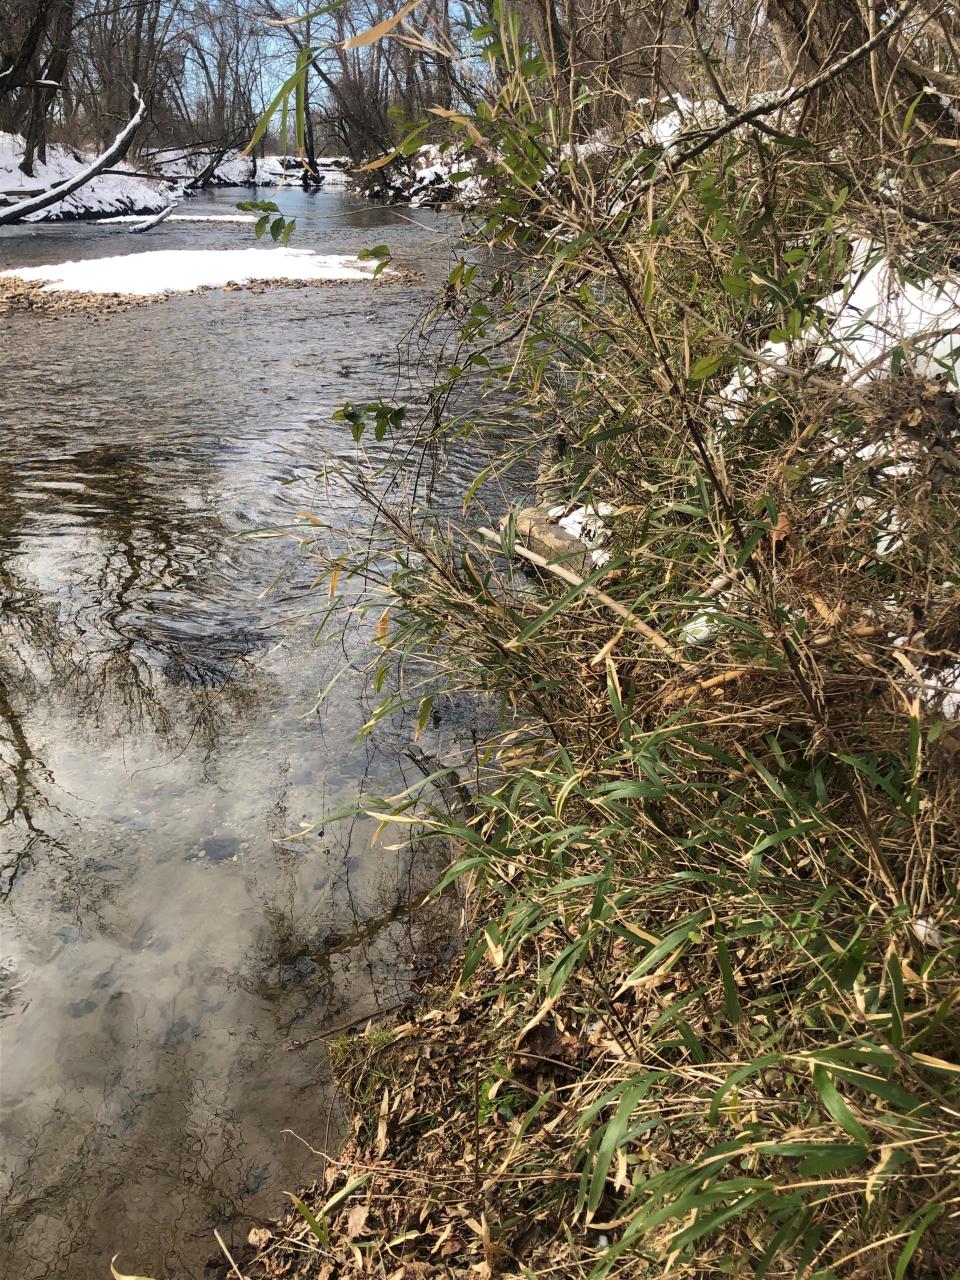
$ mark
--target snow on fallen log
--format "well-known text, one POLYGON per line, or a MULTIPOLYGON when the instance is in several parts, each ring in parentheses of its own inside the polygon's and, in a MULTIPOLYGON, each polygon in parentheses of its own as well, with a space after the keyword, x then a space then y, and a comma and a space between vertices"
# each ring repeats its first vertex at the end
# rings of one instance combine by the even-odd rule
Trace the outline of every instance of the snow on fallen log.
POLYGON ((137 106, 133 116, 118 134, 109 148, 85 167, 69 178, 49 189, 36 195, 0 209, 0 226, 15 223, 65 198, 88 183, 114 162, 123 158, 146 113, 146 105, 138 86, 133 85, 137 106))
MULTIPOLYGON (((255 224, 258 220, 257 216, 246 214, 236 214, 224 215, 218 214, 200 215, 175 213, 176 204, 171 204, 161 211, 165 219, 169 218, 170 222, 209 224, 255 224)), ((125 214, 108 216, 93 220, 93 225, 99 226, 122 225, 133 226, 144 222, 144 214, 125 214)))
MULTIPOLYGON (((125 160, 107 168, 72 194, 25 218, 18 226, 36 225, 42 222, 58 222, 121 215, 132 215, 138 222, 168 206, 171 197, 151 182, 140 177, 125 160)), ((75 176, 95 158, 90 154, 82 155, 63 143, 48 144, 45 161, 35 160, 33 175, 25 175, 20 167, 25 153, 25 141, 22 136, 0 130, 0 209, 41 194, 75 176)))
POLYGON ((172 204, 166 208, 149 218, 143 221, 137 221, 134 225, 130 227, 129 234, 141 234, 148 231, 169 217, 176 205, 172 204))
POLYGON ((54 265, 22 268, 0 272, 0 278, 14 278, 42 284, 47 292, 73 292, 102 295, 153 296, 262 281, 299 281, 372 282, 374 273, 353 256, 316 254, 312 250, 279 247, 232 250, 162 250, 69 262, 54 265))

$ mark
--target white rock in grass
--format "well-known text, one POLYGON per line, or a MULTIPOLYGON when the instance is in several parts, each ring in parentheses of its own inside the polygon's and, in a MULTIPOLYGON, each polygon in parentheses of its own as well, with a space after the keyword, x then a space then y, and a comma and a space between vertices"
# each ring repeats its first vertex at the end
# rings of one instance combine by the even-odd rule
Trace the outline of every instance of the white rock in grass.
POLYGON ((921 917, 911 921, 911 926, 919 941, 923 944, 941 950, 945 944, 943 936, 939 930, 929 918, 921 917))
POLYGON ((692 647, 709 642, 715 637, 717 630, 712 612, 704 612, 697 615, 681 627, 681 635, 684 645, 692 647))

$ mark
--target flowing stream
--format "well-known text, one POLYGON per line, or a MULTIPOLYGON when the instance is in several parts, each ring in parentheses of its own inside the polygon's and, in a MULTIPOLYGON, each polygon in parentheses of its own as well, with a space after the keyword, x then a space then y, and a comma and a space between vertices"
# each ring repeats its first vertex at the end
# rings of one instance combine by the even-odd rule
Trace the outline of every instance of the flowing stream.
MULTIPOLYGON (((121 1272, 199 1280, 216 1249, 213 1226, 234 1244, 282 1203, 282 1192, 320 1175, 318 1150, 335 1146, 339 1115, 319 1033, 398 1001, 441 926, 410 908, 433 871, 371 841, 372 822, 323 825, 325 816, 364 790, 397 784, 397 741, 356 738, 368 712, 359 674, 339 680, 319 710, 315 699, 344 656, 315 646, 307 614, 315 569, 290 540, 242 537, 332 507, 343 523, 366 521, 346 485, 316 480, 324 452, 357 466, 348 427, 330 420, 339 403, 394 393, 400 344, 448 265, 452 230, 428 212, 376 208, 337 193, 284 193, 283 211, 299 216, 295 245, 343 254, 386 241, 400 264, 425 273, 423 284, 212 292, 103 316, 17 314, 0 319, 0 715, 3 968, 0 972, 4 1146, 0 1274, 21 1280, 103 1280, 115 1252, 121 1272)), ((0 268, 159 249, 251 247, 250 225, 166 222, 143 237, 84 223, 0 231, 0 268)), ((189 201, 186 213, 229 213, 246 192, 228 190, 189 201)), ((466 457, 443 477, 453 494, 471 465, 466 457)))

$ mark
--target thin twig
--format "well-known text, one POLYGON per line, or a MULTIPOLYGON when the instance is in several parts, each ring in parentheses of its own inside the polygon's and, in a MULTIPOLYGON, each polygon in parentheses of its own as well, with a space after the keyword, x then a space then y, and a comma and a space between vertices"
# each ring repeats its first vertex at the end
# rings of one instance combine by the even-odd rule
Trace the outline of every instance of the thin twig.
POLYGON ((222 1238, 218 1230, 214 1228, 214 1234, 220 1246, 229 1262, 233 1272, 238 1280, 246 1280, 229 1250, 222 1238))
POLYGON ((746 124, 750 124, 787 107, 819 90, 888 41, 916 6, 914 0, 908 0, 895 15, 868 40, 832 64, 812 79, 781 94, 764 103, 757 104, 731 116, 720 125, 709 131, 695 144, 668 163, 666 168, 639 185, 630 203, 629 216, 637 216, 640 200, 645 198, 648 191, 674 174, 679 167, 703 154, 721 139, 746 124))
POLYGON ((288 1052, 295 1051, 315 1042, 328 1039, 333 1036, 356 1027, 361 1023, 375 1020, 395 1012, 409 1002, 410 996, 385 1007, 359 1016, 318 1033, 302 1039, 289 1041, 280 1046, 282 1050, 288 1052))

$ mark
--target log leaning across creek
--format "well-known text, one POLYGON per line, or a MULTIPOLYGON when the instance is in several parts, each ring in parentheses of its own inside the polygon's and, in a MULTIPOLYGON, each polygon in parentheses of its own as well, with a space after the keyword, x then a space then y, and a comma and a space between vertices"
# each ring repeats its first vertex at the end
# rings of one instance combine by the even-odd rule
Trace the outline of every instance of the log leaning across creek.
POLYGON ((133 116, 116 137, 110 147, 85 168, 70 178, 39 194, 0 209, 0 226, 16 223, 28 216, 62 200, 88 183, 114 162, 124 157, 146 113, 146 105, 138 86, 133 85, 137 106, 133 116))

